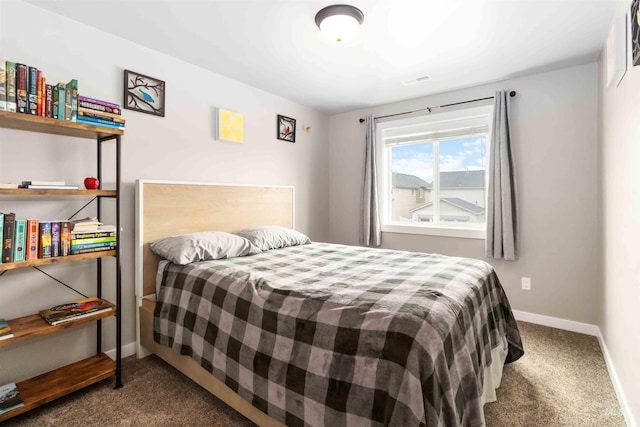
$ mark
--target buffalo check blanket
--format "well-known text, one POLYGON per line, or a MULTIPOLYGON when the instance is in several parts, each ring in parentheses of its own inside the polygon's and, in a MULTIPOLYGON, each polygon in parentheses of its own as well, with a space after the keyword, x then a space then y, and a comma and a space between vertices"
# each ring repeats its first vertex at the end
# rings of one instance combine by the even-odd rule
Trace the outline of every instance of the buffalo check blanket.
POLYGON ((508 343, 507 362, 517 360, 523 353, 520 336, 507 299, 493 268, 483 261, 426 254, 319 243, 312 243, 239 258, 194 263, 183 267, 163 261, 154 320, 154 340, 192 358, 254 406, 289 426, 459 426, 485 425, 481 399, 484 369, 492 362, 492 348, 508 343))

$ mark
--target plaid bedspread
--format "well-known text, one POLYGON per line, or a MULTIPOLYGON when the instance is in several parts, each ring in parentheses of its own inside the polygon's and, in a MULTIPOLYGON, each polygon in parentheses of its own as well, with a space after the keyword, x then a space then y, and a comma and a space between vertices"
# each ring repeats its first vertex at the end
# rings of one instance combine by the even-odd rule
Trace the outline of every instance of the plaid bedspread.
POLYGON ((232 259, 195 263, 185 266, 164 263, 154 319, 154 339, 178 353, 189 355, 233 390, 260 410, 290 426, 438 426, 475 426, 485 424, 480 396, 483 389, 483 369, 491 363, 491 350, 507 341, 509 347, 507 361, 514 361, 523 354, 520 336, 507 299, 493 268, 483 261, 435 255, 319 243, 314 243, 232 259))

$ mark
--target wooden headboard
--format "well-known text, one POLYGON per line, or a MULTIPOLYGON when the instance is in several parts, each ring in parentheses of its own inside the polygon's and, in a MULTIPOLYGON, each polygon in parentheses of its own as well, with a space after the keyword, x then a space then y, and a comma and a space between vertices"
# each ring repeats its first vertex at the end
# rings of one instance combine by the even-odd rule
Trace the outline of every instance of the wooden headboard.
POLYGON ((168 236, 203 231, 223 231, 232 232, 248 227, 263 225, 277 225, 294 228, 294 188, 287 186, 248 186, 242 185, 136 180, 136 296, 140 298, 155 293, 155 279, 159 258, 149 250, 148 243, 168 236))

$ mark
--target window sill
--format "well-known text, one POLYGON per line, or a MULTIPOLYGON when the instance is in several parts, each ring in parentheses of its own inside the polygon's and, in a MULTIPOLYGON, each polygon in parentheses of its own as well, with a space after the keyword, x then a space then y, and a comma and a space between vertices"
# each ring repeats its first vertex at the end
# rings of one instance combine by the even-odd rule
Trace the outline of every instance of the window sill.
POLYGON ((449 237, 475 239, 486 239, 486 229, 475 229, 446 227, 439 227, 419 225, 407 225, 385 224, 381 226, 381 232, 421 235, 427 235, 445 237, 449 237))

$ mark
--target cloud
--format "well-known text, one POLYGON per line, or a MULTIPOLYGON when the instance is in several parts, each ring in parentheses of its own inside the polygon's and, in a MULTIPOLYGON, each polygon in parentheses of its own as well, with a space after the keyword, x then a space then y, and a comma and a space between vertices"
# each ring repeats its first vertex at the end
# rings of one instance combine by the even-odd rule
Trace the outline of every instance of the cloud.
MULTIPOLYGON (((440 171, 481 170, 486 168, 486 137, 475 137, 456 140, 443 141, 439 144, 440 166, 440 171)), ((391 148, 392 156, 391 162, 393 171, 417 176, 429 182, 433 181, 433 143, 425 143, 406 146, 396 146, 391 148)))

